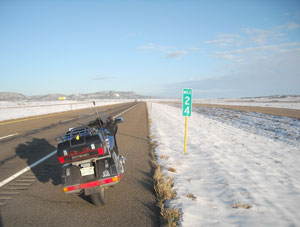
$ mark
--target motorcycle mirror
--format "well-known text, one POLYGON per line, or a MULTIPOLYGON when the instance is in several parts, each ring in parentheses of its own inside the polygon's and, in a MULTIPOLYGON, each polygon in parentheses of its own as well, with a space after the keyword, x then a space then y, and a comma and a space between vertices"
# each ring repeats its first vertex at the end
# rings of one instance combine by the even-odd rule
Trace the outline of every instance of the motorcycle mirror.
POLYGON ((115 121, 118 125, 118 123, 123 123, 124 122, 124 118, 122 117, 117 117, 116 119, 115 117, 115 121))

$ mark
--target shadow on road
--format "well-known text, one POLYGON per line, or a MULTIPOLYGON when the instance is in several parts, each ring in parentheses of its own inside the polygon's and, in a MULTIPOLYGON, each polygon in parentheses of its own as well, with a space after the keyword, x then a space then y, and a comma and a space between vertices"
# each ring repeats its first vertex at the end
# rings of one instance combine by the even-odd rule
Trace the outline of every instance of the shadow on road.
POLYGON ((3 225, 2 221, 1 210, 0 212, 0 227, 4 226, 3 225))
MULTIPOLYGON (((45 139, 33 138, 32 141, 28 141, 25 143, 18 145, 15 151, 17 156, 21 158, 26 160, 28 166, 29 166, 36 162, 51 152, 57 149, 52 145, 45 139)), ((60 167, 59 163, 57 159, 55 159, 55 162, 51 162, 50 164, 45 161, 42 163, 32 168, 31 170, 35 176, 40 182, 44 183, 51 182, 53 185, 57 185, 61 183, 60 178, 60 167)))

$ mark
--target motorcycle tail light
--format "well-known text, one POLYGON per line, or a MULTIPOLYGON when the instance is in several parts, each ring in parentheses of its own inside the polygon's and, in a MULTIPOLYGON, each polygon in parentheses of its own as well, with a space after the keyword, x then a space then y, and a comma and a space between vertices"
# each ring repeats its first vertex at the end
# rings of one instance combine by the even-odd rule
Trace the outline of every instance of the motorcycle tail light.
POLYGON ((60 163, 63 164, 64 162, 64 157, 58 157, 60 163))
POLYGON ((97 151, 98 151, 98 155, 103 155, 104 153, 104 148, 102 147, 103 148, 98 148, 97 151))
POLYGON ((62 190, 64 192, 72 191, 77 190, 81 189, 80 188, 80 185, 74 185, 76 186, 63 187, 62 190))
POLYGON ((100 181, 100 185, 103 184, 107 184, 120 181, 122 176, 121 173, 119 176, 115 176, 111 178, 105 179, 100 181))
POLYGON ((82 189, 87 188, 98 186, 99 186, 99 182, 97 181, 94 181, 92 182, 85 183, 80 185, 82 186, 80 186, 82 189))

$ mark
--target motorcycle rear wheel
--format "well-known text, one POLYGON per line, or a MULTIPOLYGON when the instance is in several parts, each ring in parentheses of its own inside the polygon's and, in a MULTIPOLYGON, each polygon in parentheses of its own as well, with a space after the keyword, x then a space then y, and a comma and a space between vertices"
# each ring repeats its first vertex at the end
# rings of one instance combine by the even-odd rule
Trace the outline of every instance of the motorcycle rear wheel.
POLYGON ((107 200, 106 191, 105 189, 101 187, 100 190, 100 192, 99 193, 91 194, 90 196, 92 203, 96 206, 101 206, 106 204, 107 200))

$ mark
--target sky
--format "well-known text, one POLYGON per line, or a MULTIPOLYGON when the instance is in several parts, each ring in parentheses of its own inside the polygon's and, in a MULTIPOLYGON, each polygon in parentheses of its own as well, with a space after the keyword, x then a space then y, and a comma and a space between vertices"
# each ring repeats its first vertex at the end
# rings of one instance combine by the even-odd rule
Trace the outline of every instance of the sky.
POLYGON ((132 91, 142 95, 170 98, 181 98, 183 88, 193 88, 193 98, 233 98, 275 95, 300 95, 300 0, 254 0, 244 1, 240 0, 208 1, 97 1, 29 1, 0 0, 0 92, 17 92, 26 95, 43 95, 51 93, 69 94, 86 93, 110 90, 119 91, 132 91))

